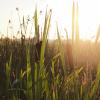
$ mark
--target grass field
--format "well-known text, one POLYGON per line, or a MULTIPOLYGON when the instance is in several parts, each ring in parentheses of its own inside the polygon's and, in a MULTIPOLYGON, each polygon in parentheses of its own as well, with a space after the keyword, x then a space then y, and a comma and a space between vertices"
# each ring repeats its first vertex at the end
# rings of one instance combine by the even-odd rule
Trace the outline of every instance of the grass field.
POLYGON ((25 33, 22 32, 22 27, 20 27, 20 31, 21 37, 20 39, 13 38, 15 39, 4 38, 4 39, 0 38, 0 100, 54 100, 99 100, 100 95, 99 91, 100 79, 100 66, 99 62, 100 58, 100 46, 99 48, 100 43, 96 43, 96 44, 89 41, 85 41, 85 42, 82 41, 77 38, 77 42, 70 40, 66 37, 66 40, 61 40, 60 33, 58 27, 56 28, 57 32, 58 39, 53 41, 48 40, 48 35, 49 31, 52 12, 51 10, 47 11, 45 15, 44 28, 42 32, 42 38, 40 39, 39 27, 38 20, 37 10, 36 8, 34 15, 34 24, 35 34, 34 38, 25 38, 26 29, 26 25, 23 17, 23 24, 22 24, 25 33))

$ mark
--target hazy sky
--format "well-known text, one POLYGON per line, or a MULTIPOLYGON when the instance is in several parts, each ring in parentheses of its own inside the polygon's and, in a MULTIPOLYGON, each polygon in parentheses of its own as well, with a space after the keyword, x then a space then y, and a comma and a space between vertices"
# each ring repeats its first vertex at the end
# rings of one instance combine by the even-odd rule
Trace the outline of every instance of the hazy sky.
MULTIPOLYGON (((18 28, 17 26, 18 22, 18 18, 16 10, 16 6, 17 7, 20 9, 20 13, 23 15, 24 14, 25 16, 30 15, 32 17, 34 13, 34 6, 37 1, 38 3, 38 8, 42 10, 44 12, 47 5, 48 3, 48 7, 53 9, 52 22, 51 33, 55 32, 55 22, 57 21, 59 25, 59 29, 61 30, 62 35, 64 35, 64 29, 65 27, 70 35, 71 31, 71 27, 72 3, 73 0, 37 0, 39 1, 35 0, 0 0, 0 32, 5 33, 7 30, 7 24, 9 19, 12 19, 13 26, 16 31, 18 28)), ((90 38, 94 36, 97 31, 98 27, 98 26, 100 23, 100 12, 99 14, 100 6, 100 0, 78 0, 79 4, 79 26, 82 39, 83 38, 90 38)), ((52 38, 54 35, 55 34, 51 34, 50 37, 52 38)), ((39 20, 43 21, 41 19, 39 20)), ((40 17, 42 18, 44 17, 40 17)), ((41 21, 40 23, 42 23, 41 21)))
POLYGON ((7 28, 8 20, 11 19, 13 20, 13 24, 16 24, 14 23, 18 21, 17 11, 16 13, 16 8, 17 6, 20 10, 22 14, 27 14, 25 15, 31 14, 31 16, 33 11, 31 10, 35 7, 34 6, 33 0, 0 0, 0 31, 2 32, 6 32, 7 28))

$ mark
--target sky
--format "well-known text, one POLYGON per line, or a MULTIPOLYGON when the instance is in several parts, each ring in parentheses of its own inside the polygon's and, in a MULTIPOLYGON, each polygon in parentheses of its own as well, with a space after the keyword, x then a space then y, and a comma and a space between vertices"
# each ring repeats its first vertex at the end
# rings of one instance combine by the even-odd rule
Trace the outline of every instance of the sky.
MULTIPOLYGON (((19 23, 18 16, 16 9, 17 8, 19 8, 20 12, 20 16, 28 16, 32 17, 34 14, 34 10, 36 3, 38 7, 38 10, 40 10, 44 13, 40 16, 39 22, 40 20, 40 26, 42 27, 45 10, 48 5, 48 8, 52 9, 53 13, 52 14, 52 19, 51 24, 50 33, 49 37, 51 38, 55 37, 56 30, 56 21, 58 24, 58 26, 62 37, 65 37, 65 33, 64 29, 66 28, 69 36, 71 35, 71 31, 72 15, 72 4, 73 0, 0 0, 0 33, 6 35, 7 31, 7 28, 9 19, 11 19, 13 27, 14 32, 18 31, 19 27, 19 23)), ((91 39, 95 38, 98 27, 100 23, 100 15, 99 10, 100 8, 99 3, 100 5, 100 0, 78 0, 79 8, 79 27, 80 37, 83 39, 91 39)), ((75 1, 76 3, 76 0, 75 1)))

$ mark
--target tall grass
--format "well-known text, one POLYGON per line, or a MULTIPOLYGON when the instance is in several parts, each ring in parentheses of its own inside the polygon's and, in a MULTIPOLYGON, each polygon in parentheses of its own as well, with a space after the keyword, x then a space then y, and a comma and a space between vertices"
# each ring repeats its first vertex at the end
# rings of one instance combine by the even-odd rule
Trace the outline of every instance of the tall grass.
POLYGON ((72 12, 72 45, 74 42, 74 29, 75 17, 75 5, 73 0, 72 12))
MULTIPOLYGON (((44 24, 44 28, 42 34, 43 34, 42 41, 39 40, 39 31, 38 14, 37 7, 35 10, 34 17, 34 21, 35 37, 36 37, 38 41, 34 45, 34 41, 27 43, 22 39, 21 43, 18 42, 16 42, 18 50, 15 50, 19 53, 22 49, 21 56, 16 55, 20 58, 17 59, 20 63, 19 63, 17 68, 14 69, 16 70, 13 74, 14 79, 13 82, 11 82, 12 78, 10 74, 12 73, 13 64, 12 64, 14 59, 16 63, 16 60, 14 57, 13 49, 17 49, 14 47, 11 49, 11 53, 9 59, 6 63, 6 71, 5 71, 7 79, 6 83, 6 92, 2 95, 0 95, 1 99, 5 99, 7 98, 10 100, 19 100, 17 99, 26 100, 96 100, 99 96, 100 69, 100 65, 98 65, 97 70, 96 78, 90 82, 88 81, 86 81, 84 74, 86 74, 85 70, 83 67, 79 67, 71 69, 70 74, 68 71, 68 64, 66 64, 65 58, 65 54, 60 35, 60 32, 58 27, 57 25, 56 31, 57 29, 57 34, 58 38, 57 41, 58 47, 56 47, 58 51, 57 52, 56 54, 51 54, 53 55, 47 62, 49 63, 46 66, 46 59, 47 61, 46 55, 46 53, 48 49, 46 49, 48 44, 48 36, 50 25, 52 13, 52 12, 50 9, 49 11, 46 9, 44 24), (22 65, 23 60, 21 59, 24 57, 26 57, 26 64, 24 67, 25 69, 23 70, 23 63, 22 65), (22 56, 22 53, 24 50, 22 46, 22 44, 25 45, 25 55, 23 54, 22 56), (26 83, 24 87, 23 85, 23 81, 24 82, 26 83), (18 78, 17 76, 17 72, 19 76, 18 78), (20 44, 20 46, 17 44, 18 43, 20 44), (18 67, 20 66, 21 68, 18 67)), ((67 52, 67 59, 72 63, 74 62, 69 58, 72 58, 71 50, 70 46, 67 45, 67 50, 69 50, 71 52, 67 52)), ((68 39, 67 37, 66 43, 68 44, 68 39)), ((24 18, 23 17, 24 26, 25 24, 24 18)), ((70 65, 70 67, 74 67, 74 65, 70 65)), ((24 28, 25 30, 26 33, 26 28, 24 28)))

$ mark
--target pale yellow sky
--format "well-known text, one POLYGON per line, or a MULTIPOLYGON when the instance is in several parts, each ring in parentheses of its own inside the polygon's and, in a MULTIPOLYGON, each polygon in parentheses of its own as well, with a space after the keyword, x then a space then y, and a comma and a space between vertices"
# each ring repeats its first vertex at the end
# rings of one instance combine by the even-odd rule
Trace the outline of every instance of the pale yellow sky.
MULTIPOLYGON (((66 28, 68 32, 68 34, 71 34, 71 27, 72 9, 72 1, 74 0, 0 0, 0 32, 5 33, 6 33, 7 29, 7 24, 9 19, 13 19, 12 20, 14 31, 17 31, 19 27, 18 26, 18 17, 15 9, 16 9, 17 6, 20 10, 20 12, 23 16, 23 13, 25 16, 30 15, 32 17, 34 13, 34 7, 37 1, 38 3, 38 8, 44 12, 45 12, 45 6, 46 8, 48 4, 48 8, 52 8, 53 10, 52 20, 51 25, 50 34, 50 38, 52 38, 56 35, 52 34, 55 33, 55 23, 57 20, 59 28, 61 33, 62 33, 61 36, 65 36, 64 28, 66 28)), ((86 39, 91 39, 95 34, 97 32, 98 26, 100 23, 100 12, 99 14, 100 6, 100 0, 78 0, 79 6, 79 28, 81 38, 86 39)), ((40 23, 42 27, 42 23, 43 15, 41 15, 40 19, 40 23)))

